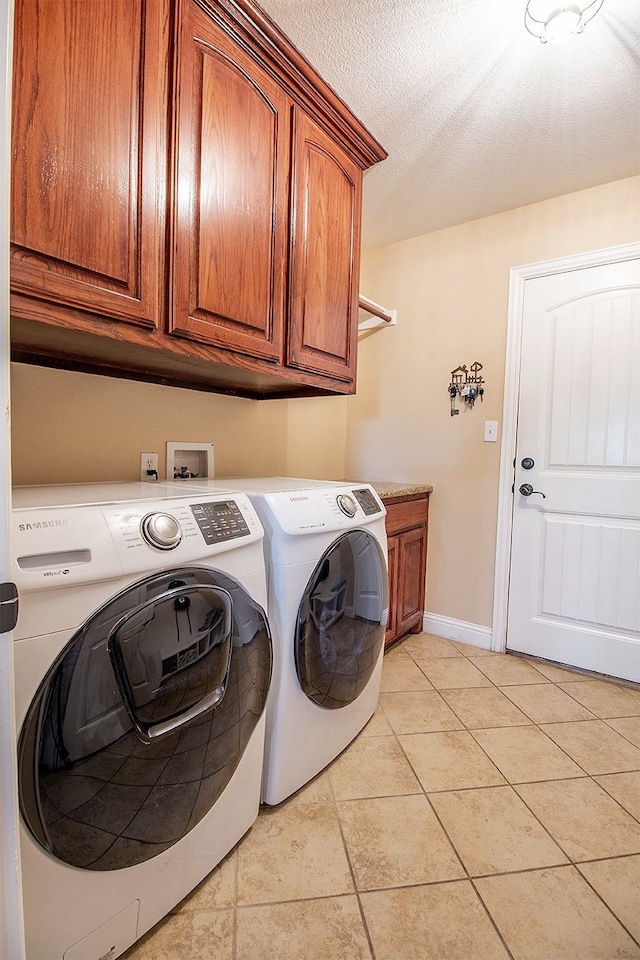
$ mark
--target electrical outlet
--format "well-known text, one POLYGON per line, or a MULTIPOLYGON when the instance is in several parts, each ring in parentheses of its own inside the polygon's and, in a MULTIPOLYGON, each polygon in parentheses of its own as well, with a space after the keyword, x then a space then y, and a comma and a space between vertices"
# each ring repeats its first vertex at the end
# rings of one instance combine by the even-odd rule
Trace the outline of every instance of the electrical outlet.
POLYGON ((158 480, 158 453, 140 453, 140 479, 146 482, 158 480))

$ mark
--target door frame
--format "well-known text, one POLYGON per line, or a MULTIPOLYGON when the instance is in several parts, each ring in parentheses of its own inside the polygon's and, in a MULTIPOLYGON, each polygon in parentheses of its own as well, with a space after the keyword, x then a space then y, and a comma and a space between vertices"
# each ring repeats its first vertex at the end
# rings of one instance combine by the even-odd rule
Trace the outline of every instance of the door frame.
POLYGON ((621 262, 640 257, 640 241, 579 254, 515 267, 510 270, 502 428, 495 566, 491 649, 500 652, 506 651, 506 643, 513 518, 513 506, 514 462, 516 454, 518 404, 520 388, 520 370, 522 350, 522 334, 526 281, 572 271, 621 262))
MULTIPOLYGON (((0 941, 0 955, 19 959, 25 956, 20 867, 19 830, 13 666, 13 633, 0 633, 0 941)), ((9 552, 9 526, 11 506, 10 441, 10 380, 9 323, 10 150, 13 30, 13 0, 0 4, 0 75, 4 80, 4 91, 0 96, 0 144, 5 144, 0 151, 0 407, 2 414, 0 425, 0 449, 5 467, 0 468, 0 581, 10 581, 9 552)))

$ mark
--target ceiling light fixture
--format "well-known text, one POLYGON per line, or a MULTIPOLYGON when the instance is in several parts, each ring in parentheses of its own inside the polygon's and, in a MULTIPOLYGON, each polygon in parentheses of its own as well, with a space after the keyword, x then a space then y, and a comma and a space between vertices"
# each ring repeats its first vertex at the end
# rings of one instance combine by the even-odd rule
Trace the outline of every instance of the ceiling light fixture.
POLYGON ((573 2, 560 3, 556 0, 528 0, 525 12, 525 25, 528 31, 543 42, 560 43, 583 31, 585 26, 597 13, 605 0, 573 0, 573 2))

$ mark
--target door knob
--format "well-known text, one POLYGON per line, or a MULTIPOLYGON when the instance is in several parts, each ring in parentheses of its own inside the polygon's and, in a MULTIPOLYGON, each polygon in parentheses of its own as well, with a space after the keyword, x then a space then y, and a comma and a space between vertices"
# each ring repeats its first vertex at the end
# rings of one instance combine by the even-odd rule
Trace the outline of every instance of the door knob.
POLYGON ((546 499, 546 495, 540 491, 536 491, 530 483, 524 483, 519 486, 519 491, 523 496, 528 497, 533 494, 537 494, 546 499))

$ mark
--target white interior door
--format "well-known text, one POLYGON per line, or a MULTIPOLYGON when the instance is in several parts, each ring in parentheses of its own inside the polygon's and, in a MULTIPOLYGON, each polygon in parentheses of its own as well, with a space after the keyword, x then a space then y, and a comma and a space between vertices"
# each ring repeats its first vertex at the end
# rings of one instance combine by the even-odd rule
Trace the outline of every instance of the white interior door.
POLYGON ((640 682, 640 258, 525 280, 518 412, 507 637, 508 649, 640 682))

